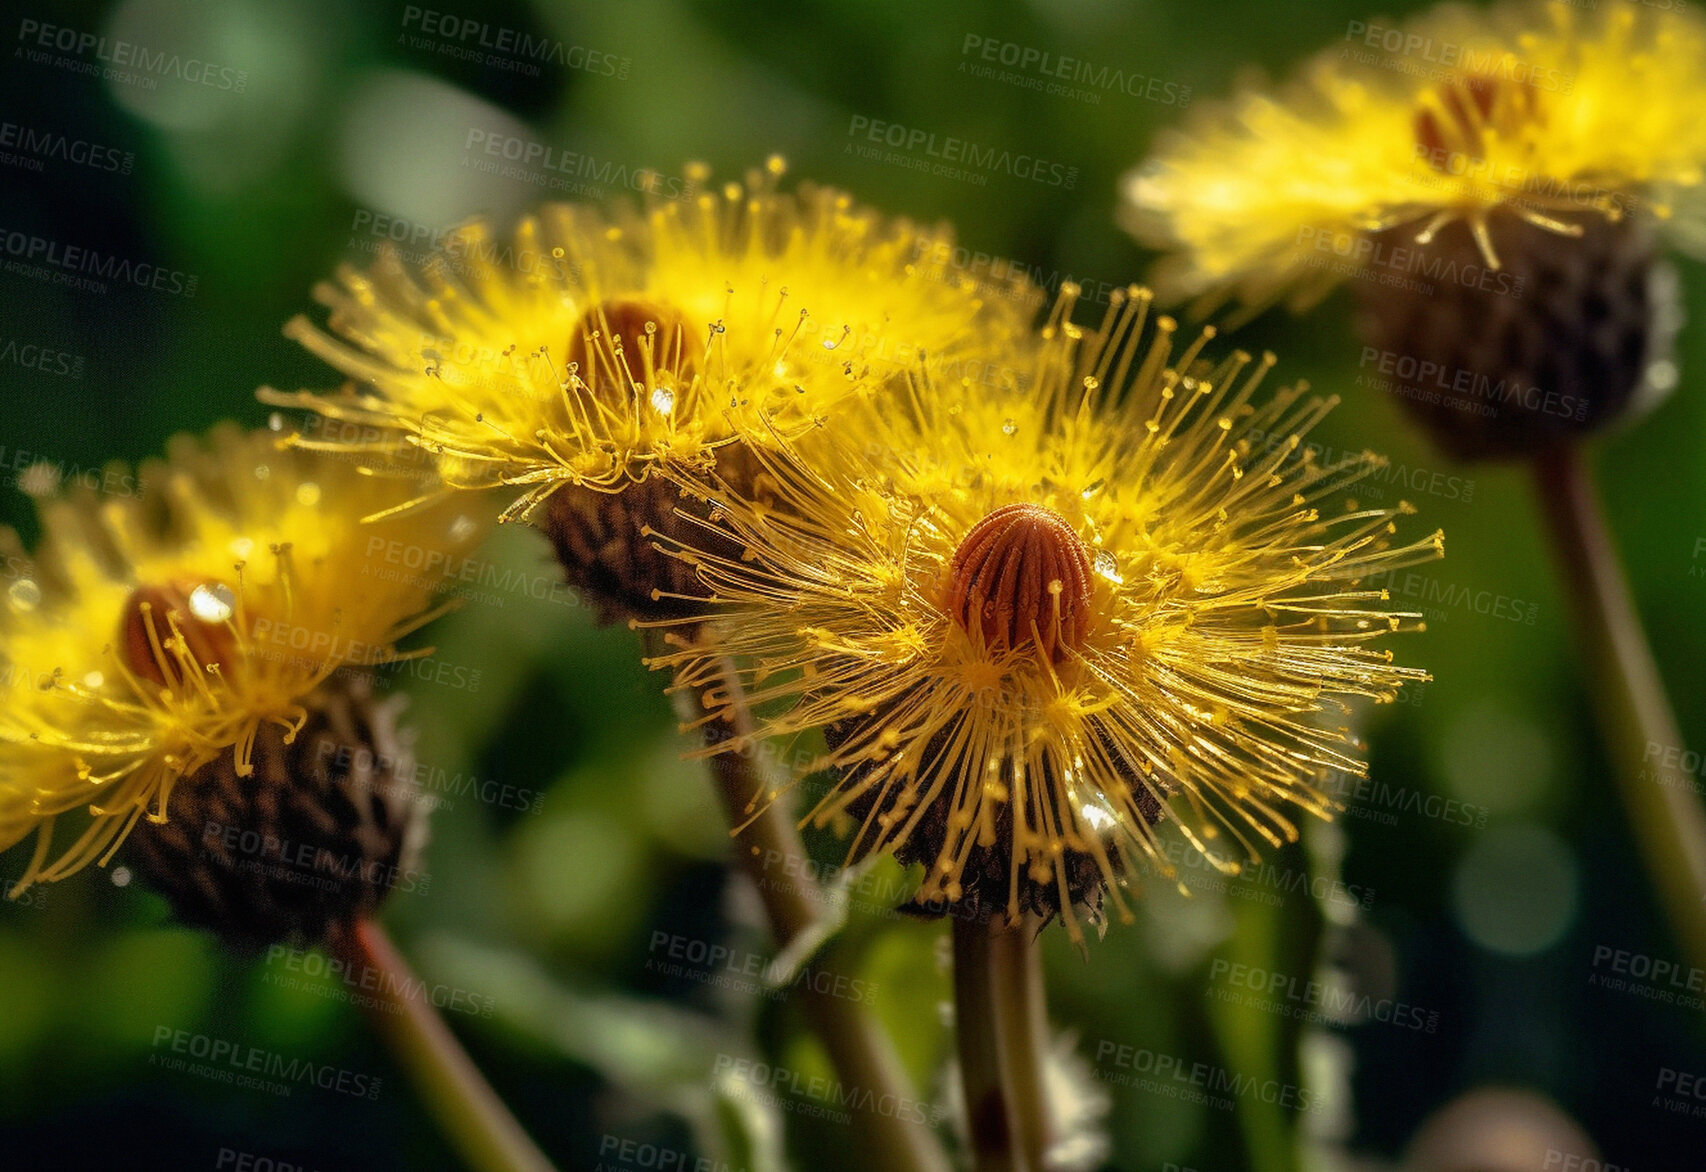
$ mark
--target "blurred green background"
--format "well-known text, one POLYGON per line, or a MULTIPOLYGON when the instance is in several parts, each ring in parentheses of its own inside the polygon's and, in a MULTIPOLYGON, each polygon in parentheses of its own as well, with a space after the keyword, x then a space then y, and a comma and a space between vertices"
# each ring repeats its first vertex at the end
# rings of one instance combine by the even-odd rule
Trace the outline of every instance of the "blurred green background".
MULTIPOLYGON (((168 288, 74 289, 7 266, 0 274, 0 337, 61 358, 0 364, 3 520, 34 534, 18 472, 44 459, 71 473, 156 453, 171 432, 267 417, 251 392, 335 381, 278 331, 337 263, 369 254, 393 217, 430 232, 481 211, 503 218, 553 194, 546 173, 494 178, 468 165, 472 135, 514 137, 618 167, 678 175, 690 159, 732 176, 780 151, 794 174, 836 184, 889 211, 954 222, 966 247, 1029 267, 1041 281, 1127 282, 1151 259, 1114 226, 1116 180, 1193 101, 1221 94, 1246 67, 1278 72, 1371 13, 1348 3, 910 3, 897 0, 461 4, 453 9, 337 0, 129 0, 122 3, 27 3, 11 19, 0 121, 100 146, 99 164, 56 158, 4 165, 0 229, 161 266, 168 288), (1019 150, 1074 168, 1069 185, 994 174, 966 183, 859 157, 858 118, 1019 150), (1156 78, 1155 97, 1056 95, 978 75, 973 36, 1156 78), (98 51, 30 57, 47 25, 209 61, 209 79, 90 76, 98 51), (459 57, 445 17, 561 42, 564 63, 459 57)), ((1448 532, 1448 557, 1423 576, 1517 608, 1430 605, 1429 630, 1395 645, 1436 681, 1366 719, 1376 793, 1343 792, 1351 809, 1256 879, 1181 898, 1153 883, 1134 927, 1116 925, 1081 957, 1057 930, 1045 938, 1055 1020, 1076 1039, 1075 1102, 1108 1095, 1098 1166, 1147 1172, 1393 1166, 1429 1116, 1461 1093, 1490 1084, 1529 1088, 1557 1102, 1612 1164, 1637 1169, 1696 1168, 1706 1126, 1662 1106, 1654 1086, 1663 1069, 1706 1075, 1706 1012, 1599 985, 1608 949, 1683 963, 1654 914, 1578 683, 1565 606, 1548 573, 1523 474, 1447 466, 1405 427, 1393 401, 1361 387, 1344 292, 1304 320, 1265 314, 1237 340, 1282 355, 1281 374, 1345 396, 1317 439, 1445 476, 1431 492, 1385 487, 1448 532), (1249 971, 1295 982, 1268 996, 1295 1007, 1312 978, 1422 1016, 1304 1021, 1251 1004, 1249 971), (1194 1063, 1310 1092, 1302 1115, 1259 1094, 1191 1096, 1194 1063), (1342 880, 1319 900, 1296 877, 1342 880)), ((407 679, 422 760, 446 776, 507 783, 527 799, 449 798, 434 819, 429 891, 395 898, 385 919, 428 979, 466 991, 490 1012, 452 1012, 452 1024, 528 1126, 565 1169, 643 1167, 666 1151, 714 1170, 776 1166, 779 1125, 798 1168, 859 1167, 837 1124, 731 1096, 711 1075, 733 1055, 822 1069, 792 1005, 657 972, 660 932, 762 953, 750 900, 725 876, 721 820, 632 635, 571 605, 518 593, 475 600, 434 632, 442 660, 478 670, 477 688, 407 679)), ((293 1164, 318 1171, 456 1166, 393 1063, 312 958, 242 961, 169 922, 163 903, 111 871, 93 870, 0 907, 0 1165, 185 1169, 293 1164), (302 1087, 282 1098, 162 1067, 162 1025, 382 1077, 377 1101, 302 1087)), ((1706 444, 1706 330, 1684 330, 1681 391, 1654 416, 1598 444, 1608 504, 1683 727, 1706 745, 1706 444)), ((927 1099, 948 1103, 942 929, 864 911, 823 962, 872 983, 927 1099)), ((527 581, 551 577, 545 546, 528 531, 504 531, 492 548, 527 581)), ((1684 264, 1694 321, 1706 320, 1706 274, 1684 264)), ((1588 1157, 1593 1149, 1563 1132, 1554 1150, 1588 1157)), ((17 849, 0 859, 0 881, 24 868, 17 849)), ((599 197, 596 174, 572 194, 599 197)))

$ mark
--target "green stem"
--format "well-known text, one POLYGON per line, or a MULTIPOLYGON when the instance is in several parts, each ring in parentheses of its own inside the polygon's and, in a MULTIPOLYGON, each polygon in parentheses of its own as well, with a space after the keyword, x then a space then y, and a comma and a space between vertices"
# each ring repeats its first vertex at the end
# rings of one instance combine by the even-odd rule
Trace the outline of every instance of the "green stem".
POLYGON ((990 923, 956 917, 952 920, 953 972, 956 1017, 955 1028, 970 1143, 976 1172, 1024 1172, 1026 1166, 1019 1146, 1018 1121, 1002 1055, 1003 1016, 995 971, 994 934, 1001 929, 990 923))
POLYGON ((447 1135, 471 1168, 484 1172, 554 1172, 553 1165, 525 1133, 430 1003, 405 992, 422 986, 378 922, 361 919, 342 934, 336 945, 347 963, 381 973, 368 1014, 378 1032, 392 1048, 447 1135))
POLYGON ((1682 737, 1618 561, 1589 467, 1576 447, 1559 444, 1538 456, 1535 471, 1541 505, 1568 592, 1574 606, 1595 707, 1625 807, 1642 854, 1674 932, 1696 966, 1706 967, 1706 814, 1681 776, 1672 785, 1645 770, 1655 752, 1682 751, 1682 737))
POLYGON ((1009 927, 992 925, 990 953, 997 1013, 1000 1018, 999 1037, 1019 1148, 1025 1166, 1041 1172, 1049 1167, 1048 1152, 1055 1139, 1046 1082, 1049 1036, 1045 988, 1040 953, 1036 943, 1041 925, 1035 917, 1027 916, 1020 924, 1009 927))
MULTIPOLYGON (((705 724, 706 740, 713 745, 734 738, 742 746, 710 757, 712 778, 734 833, 738 866, 754 881, 779 950, 792 955, 814 945, 824 928, 825 895, 813 878, 802 840, 783 800, 771 800, 745 695, 731 665, 724 664, 721 687, 728 700, 729 720, 705 724)), ((803 983, 796 987, 802 1010, 823 1045, 840 1080, 873 1105, 856 1113, 858 1140, 867 1148, 868 1166, 890 1172, 948 1172, 948 1162, 939 1142, 928 1126, 893 1105, 919 1102, 891 1041, 866 1007, 803 983)), ((695 691, 684 689, 676 695, 689 722, 706 716, 695 691)))

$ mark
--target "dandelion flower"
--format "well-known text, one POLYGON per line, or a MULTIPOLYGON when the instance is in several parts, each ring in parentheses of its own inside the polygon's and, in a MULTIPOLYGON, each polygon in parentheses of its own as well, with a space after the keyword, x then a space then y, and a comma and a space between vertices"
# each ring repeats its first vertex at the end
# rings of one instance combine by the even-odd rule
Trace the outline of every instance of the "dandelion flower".
POLYGON ((1706 22, 1690 11, 1625 3, 1589 7, 1516 1, 1487 12, 1447 5, 1398 28, 1353 21, 1344 40, 1310 61, 1289 85, 1273 94, 1249 87, 1227 102, 1205 108, 1123 181, 1123 222, 1139 239, 1165 251, 1154 279, 1167 297, 1200 298, 1204 308, 1234 296, 1254 311, 1281 297, 1304 310, 1343 279, 1354 279, 1373 361, 1417 371, 1392 386, 1454 455, 1505 457, 1604 423, 1650 403, 1675 381, 1666 357, 1675 327, 1673 279, 1655 260, 1661 239, 1698 254, 1706 251, 1706 136, 1697 63, 1706 57, 1706 22))
MULTIPOLYGON (((877 456, 821 436, 762 450, 783 510, 756 506, 712 479, 689 488, 717 501, 700 542, 687 534, 671 547, 696 568, 714 617, 651 662, 676 671, 676 686, 700 688, 713 716, 733 702, 719 682, 725 656, 735 662, 766 737, 795 738, 821 730, 827 747, 809 770, 832 770, 834 785, 807 817, 849 831, 851 859, 886 850, 927 870, 916 901, 976 916, 1059 915, 1078 939, 1078 907, 1096 910, 1105 887, 1128 916, 1118 885, 1142 861, 1173 877, 1153 827, 1166 816, 1220 866, 1296 836, 1286 806, 1325 814, 1330 803, 1310 784, 1319 769, 1361 769, 1344 719, 1352 698, 1389 701, 1403 682, 1426 677, 1370 644, 1416 617, 1389 609, 1380 574, 1438 554, 1441 538, 1398 544, 1395 509, 1361 508, 1340 493, 1372 466, 1368 459, 1322 468, 1300 439, 1331 406, 1296 386, 1258 402, 1257 390, 1273 359, 1201 359, 1210 331, 1175 356, 1171 319, 1146 329, 1150 295, 1133 288, 1091 333, 1069 325, 1070 289, 1054 313, 1026 394, 991 398, 936 379, 926 363, 905 393, 854 432, 881 434, 877 456), (735 557, 715 553, 723 539, 739 547, 735 557)), ((738 737, 706 751, 749 749, 738 737)))
POLYGON ((509 488, 505 519, 540 517, 570 575, 619 608, 653 610, 652 590, 677 567, 632 537, 640 523, 668 526, 679 503, 675 489, 652 472, 675 466, 744 481, 744 435, 792 434, 822 418, 849 394, 927 353, 968 364, 1023 332, 1039 298, 1019 277, 992 286, 955 271, 947 233, 879 215, 832 188, 803 184, 788 194, 777 189, 783 163, 774 159, 745 183, 701 191, 707 172, 695 167, 683 198, 607 207, 552 203, 522 220, 510 239, 498 239, 484 223, 465 227, 416 274, 389 252, 367 273, 347 267, 316 295, 332 309, 329 333, 299 317, 286 331, 354 380, 341 394, 262 392, 270 403, 311 408, 346 426, 396 428, 405 441, 435 454, 444 480, 458 489, 509 488), (768 420, 768 427, 740 426, 741 418, 768 420))
MULTIPOLYGON (((275 434, 225 427, 202 439, 180 436, 164 460, 144 464, 136 477, 110 481, 137 488, 134 494, 105 497, 89 489, 41 501, 43 542, 29 561, 8 532, 6 565, 25 567, 7 588, 0 610, 0 676, 10 689, 0 720, 0 850, 37 836, 22 883, 62 879, 95 860, 105 864, 134 829, 139 840, 170 830, 184 868, 222 849, 214 830, 250 828, 232 819, 243 807, 303 836, 360 830, 385 838, 399 830, 392 796, 374 791, 372 767, 322 753, 320 775, 348 782, 335 801, 291 822, 293 798, 271 791, 282 755, 325 744, 327 728, 343 728, 346 759, 361 725, 386 722, 342 711, 365 691, 349 674, 400 658, 394 642, 426 619, 443 574, 487 528, 477 514, 450 502, 398 514, 389 509, 414 486, 365 474, 348 457, 278 448, 275 434)), ((162 858, 158 840, 144 854, 162 858)), ((231 879, 202 877, 204 887, 231 879)))

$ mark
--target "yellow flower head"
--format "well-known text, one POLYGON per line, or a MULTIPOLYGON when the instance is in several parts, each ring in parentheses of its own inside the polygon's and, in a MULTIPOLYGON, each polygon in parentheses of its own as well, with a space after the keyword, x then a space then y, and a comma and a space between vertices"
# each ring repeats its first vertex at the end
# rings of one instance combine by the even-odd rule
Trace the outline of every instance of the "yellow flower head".
POLYGON ((1124 221, 1137 238, 1170 254, 1156 270, 1157 287, 1168 297, 1235 295, 1256 309, 1289 292, 1294 308, 1304 308, 1375 256, 1369 232, 1413 226, 1415 243, 1426 246, 1447 223, 1467 223, 1489 269, 1501 266, 1488 218, 1500 210, 1553 233, 1579 235, 1586 219, 1638 216, 1667 228, 1673 241, 1697 251, 1706 245, 1706 122, 1698 114, 1705 97, 1706 21, 1676 5, 1532 3, 1517 1, 1487 12, 1451 4, 1405 25, 1352 21, 1342 42, 1320 53, 1277 95, 1248 87, 1228 101, 1204 107, 1124 181, 1124 221))
POLYGON ((1369 644, 1414 617, 1389 611, 1374 576, 1438 553, 1441 538, 1394 545, 1394 510, 1360 508, 1337 493, 1372 465, 1320 466, 1299 439, 1331 406, 1294 387, 1258 403, 1255 393, 1273 358, 1202 361, 1206 333, 1175 358, 1171 319, 1145 333, 1150 295, 1133 288, 1090 334, 1066 323, 1073 294, 1062 297, 1025 395, 985 396, 937 381, 927 364, 903 398, 851 430, 878 437, 868 452, 814 436, 765 457, 787 509, 778 515, 712 482, 691 487, 716 502, 707 526, 732 536, 737 555, 717 555, 718 539, 681 543, 715 602, 705 630, 652 662, 676 669, 678 686, 702 687, 712 711, 729 702, 716 686, 724 656, 733 656, 764 722, 757 735, 791 737, 822 728, 828 748, 810 769, 833 768, 839 782, 813 811, 820 824, 854 825, 853 858, 885 849, 928 867, 919 899, 1062 917, 1077 937, 1073 907, 1144 861, 1172 876, 1152 827, 1168 804, 1186 836, 1229 869, 1238 865, 1214 840, 1230 833, 1240 854, 1296 836, 1282 803, 1324 813, 1328 802, 1310 785, 1318 768, 1359 769, 1341 716, 1350 697, 1390 700, 1403 681, 1426 678, 1369 644))
POLYGON ((137 492, 104 498, 88 489, 41 502, 43 537, 34 559, 24 560, 13 535, 6 533, 7 567, 18 571, 0 599, 0 680, 7 688, 0 714, 0 850, 39 833, 24 882, 61 879, 96 859, 105 862, 141 816, 163 823, 174 783, 229 752, 239 777, 251 774, 250 751, 261 726, 300 727, 305 697, 341 667, 371 667, 397 658, 394 641, 421 622, 445 569, 487 529, 483 521, 443 503, 364 525, 361 518, 392 508, 414 485, 366 475, 345 457, 278 448, 276 435, 226 427, 203 439, 179 436, 164 461, 144 463, 135 478, 108 478, 137 492), (55 822, 86 807, 87 821, 71 844, 55 855, 55 822))
POLYGON ((821 417, 867 374, 909 364, 920 353, 972 355, 1023 330, 1038 296, 1021 281, 990 290, 952 271, 947 232, 879 215, 834 189, 804 183, 788 194, 776 189, 783 162, 774 158, 745 182, 702 191, 708 172, 697 166, 683 198, 601 207, 554 203, 523 219, 507 240, 479 222, 462 229, 416 274, 389 252, 368 273, 347 267, 316 295, 332 309, 329 334, 298 317, 286 331, 355 380, 341 395, 262 393, 273 404, 307 406, 348 425, 387 427, 438 456, 441 475, 456 488, 510 485, 522 490, 504 517, 524 516, 564 485, 619 493, 664 464, 704 469, 735 436, 741 415, 763 418, 786 434, 821 417))

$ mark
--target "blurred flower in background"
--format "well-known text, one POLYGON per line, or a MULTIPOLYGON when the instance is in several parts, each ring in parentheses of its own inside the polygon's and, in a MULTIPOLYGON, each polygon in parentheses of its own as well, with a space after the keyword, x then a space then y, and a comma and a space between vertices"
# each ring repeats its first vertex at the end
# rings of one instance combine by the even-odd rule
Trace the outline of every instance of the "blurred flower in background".
MULTIPOLYGON (((637 174, 687 186, 686 158, 731 176, 778 152, 795 172, 918 226, 953 221, 953 238, 919 227, 921 294, 1023 305, 1073 283, 1091 320, 1158 259, 1116 225, 1125 172, 1251 63, 1275 75, 1327 44, 1348 58, 1422 6, 1219 4, 780 5, 722 0, 467 5, 59 0, 17 12, 0 95, 0 479, 17 542, 0 556, 0 592, 37 579, 24 553, 46 538, 29 491, 54 482, 120 505, 132 491, 104 471, 224 419, 306 433, 305 410, 256 404, 256 386, 330 388, 340 376, 282 332, 329 273, 402 272, 428 302, 427 258, 477 216, 496 240, 543 203, 643 201, 637 174)), ((1110 932, 1085 964, 1061 932, 1040 938, 1053 1015, 1110 1105, 1076 1137, 1091 1166, 1146 1172, 1453 1165, 1430 1119, 1468 1135, 1448 1104, 1488 1088, 1521 1088, 1522 1101, 1491 1113, 1545 1142, 1537 1167, 1679 1168, 1705 1138, 1693 1095, 1706 1068, 1698 975, 1631 874, 1639 863, 1568 655, 1570 627, 1515 472, 1443 462, 1374 386, 1386 377, 1330 306, 1316 317, 1255 319, 1228 346, 1286 354, 1287 368, 1343 402, 1299 446, 1323 467, 1374 450, 1354 493, 1364 510, 1411 502, 1453 540, 1450 559, 1392 570, 1369 584, 1427 621, 1403 653, 1435 679, 1352 716, 1369 774, 1331 769, 1313 784, 1343 808, 1333 826, 1228 877, 1163 828, 1157 848, 1195 893, 1151 882, 1132 931, 1110 932)), ((894 913, 918 879, 892 863, 851 871, 833 827, 808 833, 808 860, 841 931, 798 965, 778 966, 749 885, 731 876, 727 830, 633 632, 611 624, 531 534, 504 528, 452 567, 458 610, 373 678, 377 692, 408 695, 413 781, 433 806, 429 890, 393 893, 382 916, 421 971, 423 991, 560 1167, 860 1168, 824 1052, 805 1025, 805 988, 856 999, 892 1032, 925 1118, 949 1103, 946 941, 939 926, 894 913)), ((244 962, 171 921, 166 904, 117 865, 18 890, 30 850, 19 844, 0 857, 0 1132, 14 1161, 109 1168, 120 1129, 128 1168, 458 1168, 359 1015, 362 977, 324 952, 281 943, 244 962), (328 1084, 256 1089, 209 1061, 215 1047, 333 1072, 328 1084)), ((1706 728, 1706 626, 1696 621, 1706 567, 1706 401, 1678 394, 1660 426, 1608 435, 1601 454, 1609 507, 1684 730, 1706 728)), ((1600 0, 1568 14, 1590 37, 1594 106, 1619 133, 1604 191, 1636 195, 1621 221, 1687 244, 1689 105, 1699 63, 1674 6, 1600 0)), ((1390 121, 1421 209, 1478 208, 1493 194, 1416 159, 1418 104, 1390 121)), ((1426 107, 1447 152, 1477 119, 1525 110, 1521 85, 1485 106, 1474 87, 1426 107)), ((1651 777, 1703 789, 1684 745, 1651 746, 1651 777)), ((1306 135, 1259 187, 1270 196, 1316 165, 1306 135)), ((420 573, 405 541, 357 550, 389 573, 420 573)), ((1685 328, 1672 359, 1680 381, 1706 357, 1685 328)), ((1367 99, 1383 108, 1413 81, 1383 72, 1367 99)), ((1681 248, 1684 302, 1699 320, 1701 285, 1681 248)), ((571 346, 568 310, 549 336, 499 344, 571 346)), ((395 378, 423 379, 428 357, 403 353, 395 378)), ((1232 225, 1240 239, 1285 218, 1248 216, 1232 225)), ((66 636, 96 654, 115 629, 66 636)), ((1395 58, 1440 67, 1438 45, 1395 58)), ((1256 250, 1265 278, 1289 251, 1256 250)), ((1372 208, 1364 177, 1343 198, 1372 208)), ((806 762, 768 748, 778 771, 806 762)))

